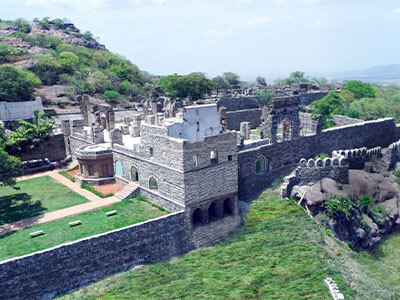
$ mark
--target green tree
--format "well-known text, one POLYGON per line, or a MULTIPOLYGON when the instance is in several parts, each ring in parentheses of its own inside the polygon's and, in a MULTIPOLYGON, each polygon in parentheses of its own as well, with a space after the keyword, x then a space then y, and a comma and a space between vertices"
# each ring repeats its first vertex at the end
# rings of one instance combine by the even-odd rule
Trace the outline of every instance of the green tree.
POLYGON ((225 78, 221 76, 217 76, 212 79, 212 80, 214 83, 215 90, 217 95, 216 95, 218 98, 219 93, 221 90, 229 88, 229 84, 225 79, 225 78))
POLYGON ((256 99, 259 105, 262 106, 266 106, 272 103, 274 96, 274 92, 270 90, 264 89, 259 89, 261 90, 257 90, 255 94, 256 95, 256 99))
POLYGON ((380 98, 362 98, 351 103, 349 108, 356 110, 360 112, 360 117, 365 120, 371 120, 385 117, 390 115, 390 111, 395 107, 388 106, 384 99, 380 98))
POLYGON ((224 72, 223 75, 224 79, 228 82, 231 87, 237 87, 240 83, 240 79, 239 75, 236 74, 232 72, 224 72))
POLYGON ((360 81, 354 81, 348 81, 345 86, 341 89, 344 91, 349 91, 353 94, 356 99, 367 98, 375 98, 375 91, 372 85, 368 83, 364 83, 360 81))
POLYGON ((117 91, 113 90, 107 90, 104 92, 104 96, 107 101, 116 101, 120 96, 120 95, 117 91))
POLYGON ((259 85, 263 86, 267 86, 267 85, 266 81, 264 77, 258 76, 256 79, 256 83, 259 85))
POLYGON ((199 99, 210 93, 213 89, 214 85, 213 81, 209 80, 203 73, 192 73, 185 76, 175 74, 163 77, 160 82, 161 89, 171 97, 174 98, 178 98, 182 99, 191 96, 193 100, 199 99))
POLYGON ((281 79, 277 80, 275 83, 278 85, 282 86, 294 84, 305 83, 311 82, 305 77, 305 73, 300 71, 295 71, 290 74, 289 78, 281 79))
POLYGON ((54 123, 54 119, 45 117, 45 114, 35 110, 34 115, 34 119, 30 122, 23 120, 19 121, 19 125, 17 129, 7 135, 6 148, 7 151, 12 154, 17 153, 23 151, 28 151, 33 149, 53 135, 52 130, 54 123))
POLYGON ((46 54, 44 55, 35 55, 34 59, 36 63, 29 69, 39 77, 43 84, 48 85, 52 85, 58 82, 58 74, 60 73, 61 67, 57 60, 55 60, 50 54, 46 54))
POLYGON ((59 61, 61 66, 67 74, 68 73, 73 73, 79 63, 79 57, 75 54, 71 52, 61 52, 59 56, 59 61))
POLYGON ((0 63, 3 63, 11 61, 14 57, 22 55, 27 53, 27 50, 24 48, 16 47, 12 46, 2 43, 0 43, 0 63))
POLYGON ((24 71, 16 67, 8 65, 4 65, 0 67, 0 101, 16 102, 21 101, 27 101, 32 99, 32 95, 35 88, 41 85, 41 80, 32 73, 28 71, 24 71))
POLYGON ((9 154, 5 151, 3 147, 0 146, 0 186, 11 186, 15 185, 16 181, 14 177, 21 176, 23 173, 22 165, 20 159, 9 154))
POLYGON ((111 82, 107 75, 100 71, 95 71, 88 77, 87 82, 92 90, 93 91, 98 93, 102 93, 103 92, 111 87, 111 82))

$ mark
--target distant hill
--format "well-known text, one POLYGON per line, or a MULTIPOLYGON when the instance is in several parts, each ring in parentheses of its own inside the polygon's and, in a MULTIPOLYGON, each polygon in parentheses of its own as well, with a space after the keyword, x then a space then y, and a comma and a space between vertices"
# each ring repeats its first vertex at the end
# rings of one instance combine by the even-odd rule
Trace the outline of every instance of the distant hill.
POLYGON ((365 70, 351 71, 347 71, 337 75, 335 78, 343 80, 360 80, 373 83, 400 83, 400 64, 392 64, 394 65, 375 66, 365 70))
POLYGON ((79 94, 88 94, 98 99, 106 101, 114 106, 129 106, 130 102, 139 101, 143 98, 147 97, 152 90, 149 74, 142 71, 128 60, 122 56, 109 52, 106 47, 98 42, 90 32, 82 32, 67 20, 43 18, 29 22, 22 19, 11 21, 0 20, 0 65, 9 64, 25 70, 31 71, 41 79, 42 84, 36 91, 34 96, 40 96, 44 101, 45 106, 60 110, 76 110, 78 104, 76 99, 79 94))

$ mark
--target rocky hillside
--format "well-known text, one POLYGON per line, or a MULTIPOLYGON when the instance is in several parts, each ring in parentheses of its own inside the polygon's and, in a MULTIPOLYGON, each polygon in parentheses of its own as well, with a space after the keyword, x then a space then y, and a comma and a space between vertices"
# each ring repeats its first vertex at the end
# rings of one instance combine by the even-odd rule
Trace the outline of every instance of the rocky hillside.
MULTIPOLYGON (((107 50, 105 46, 99 43, 90 32, 81 33, 79 29, 67 20, 56 19, 52 20, 46 18, 41 20, 36 19, 31 22, 22 20, 10 21, 0 20, 0 65, 13 65, 20 69, 34 73, 41 81, 41 85, 36 89, 32 97, 39 96, 44 100, 45 106, 54 108, 58 110, 70 110, 77 107, 77 95, 88 94, 98 99, 103 100, 115 106, 129 106, 131 102, 138 101, 149 94, 152 90, 148 74, 142 71, 128 60, 107 50)), ((21 101, 30 99, 21 99, 21 101)))
POLYGON ((298 201, 302 198, 302 204, 306 204, 314 218, 326 228, 328 234, 332 234, 341 240, 347 242, 352 249, 372 249, 381 241, 382 237, 394 232, 400 222, 400 204, 398 198, 400 194, 400 186, 397 178, 388 170, 382 159, 365 163, 364 169, 349 169, 349 184, 342 184, 330 178, 324 178, 314 183, 294 187, 291 196, 298 201))

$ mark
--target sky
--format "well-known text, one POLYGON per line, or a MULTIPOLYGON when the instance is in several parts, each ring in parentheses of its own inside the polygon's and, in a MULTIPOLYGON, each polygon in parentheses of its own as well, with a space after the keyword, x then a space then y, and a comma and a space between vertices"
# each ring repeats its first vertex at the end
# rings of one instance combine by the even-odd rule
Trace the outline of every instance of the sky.
POLYGON ((400 64, 399 48, 400 16, 400 1, 396 0, 124 0, 0 0, 0 18, 5 20, 20 18, 31 20, 36 17, 66 18, 73 22, 81 31, 91 31, 109 50, 125 56, 140 68, 153 74, 162 75, 175 73, 186 74, 193 72, 204 72, 210 77, 229 71, 237 73, 244 79, 252 79, 259 75, 270 79, 287 76, 291 71, 300 70, 310 75, 321 75, 350 70, 362 70, 374 66, 394 64, 400 64))

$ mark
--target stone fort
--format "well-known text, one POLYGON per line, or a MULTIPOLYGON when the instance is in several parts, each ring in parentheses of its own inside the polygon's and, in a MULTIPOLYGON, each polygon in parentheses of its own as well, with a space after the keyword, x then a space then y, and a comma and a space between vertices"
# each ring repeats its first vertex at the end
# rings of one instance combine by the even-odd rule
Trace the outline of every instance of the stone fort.
MULTIPOLYGON (((310 114, 300 112, 301 99, 297 96, 275 98, 270 106, 261 109, 258 115, 259 133, 251 132, 252 124, 246 120, 240 123, 239 130, 231 130, 227 127, 224 110, 215 103, 178 107, 177 103, 167 100, 147 99, 142 106, 118 119, 111 106, 84 97, 81 103, 82 118, 63 120, 61 126, 63 130, 66 153, 79 163, 79 171, 75 181, 92 185, 100 185, 115 182, 125 184, 123 200, 141 194, 151 201, 172 211, 170 215, 88 238, 58 246, 54 248, 0 262, 0 275, 5 276, 0 285, 0 297, 15 298, 26 294, 26 286, 30 287, 30 296, 34 298, 51 297, 141 264, 152 263, 185 253, 193 249, 211 244, 225 237, 242 223, 241 204, 261 192, 288 167, 297 165, 302 158, 308 159, 320 153, 330 153, 337 149, 387 147, 400 138, 400 129, 391 118, 361 122, 357 120, 346 125, 324 130, 320 129, 320 121, 310 114), (30 280, 31 274, 35 274, 35 284, 30 280), (81 273, 82 265, 86 271, 81 273), (306 126, 309 130, 303 133, 306 126)), ((397 154, 391 158, 397 160, 397 154)))

